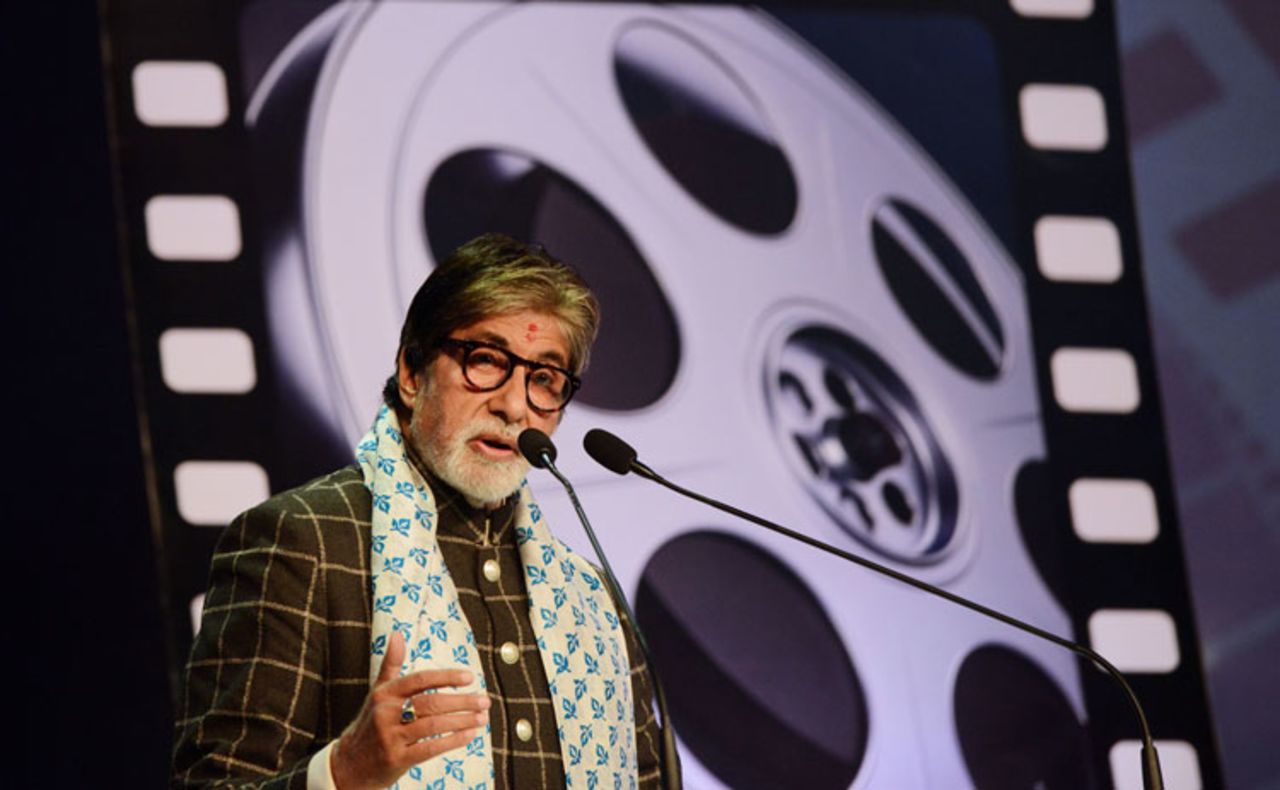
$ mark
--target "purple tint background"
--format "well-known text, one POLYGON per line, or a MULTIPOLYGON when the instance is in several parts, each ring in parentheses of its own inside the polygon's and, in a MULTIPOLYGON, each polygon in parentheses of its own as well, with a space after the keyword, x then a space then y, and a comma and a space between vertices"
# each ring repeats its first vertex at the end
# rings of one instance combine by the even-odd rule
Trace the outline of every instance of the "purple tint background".
MULTIPOLYGON (((23 731, 17 785, 104 786, 102 766, 109 766, 113 787, 164 787, 170 722, 164 630, 142 474, 109 167, 99 19, 95 3, 16 3, 6 9, 3 53, 13 58, 14 116, 5 131, 10 192, 24 197, 6 223, 6 257, 17 302, 18 369, 43 372, 46 386, 27 383, 14 448, 38 446, 59 474, 35 475, 12 496, 20 571, 14 605, 22 613, 10 643, 21 646, 24 686, 14 718, 23 731), (106 712, 111 723, 70 744, 59 734, 83 714, 106 712), (51 502, 73 518, 52 526, 42 506, 51 502), (91 450, 57 454, 59 447, 91 450)), ((1280 789, 1280 767, 1271 751, 1280 730, 1280 596, 1273 580, 1280 555, 1279 418, 1269 408, 1280 368, 1272 341, 1280 332, 1280 293, 1275 235, 1280 122, 1280 5, 1271 0, 1117 0, 1146 275, 1190 573, 1227 779, 1232 790, 1280 789), (1264 222, 1245 210, 1263 247, 1209 261, 1194 228, 1259 194, 1264 222)))
POLYGON ((1280 669, 1280 478, 1280 418, 1271 404, 1280 381, 1280 247, 1276 231, 1280 210, 1280 5, 1272 0, 1116 0, 1143 262, 1183 537, 1215 722, 1228 786, 1240 790, 1280 787, 1280 768, 1273 745, 1280 732, 1280 669))

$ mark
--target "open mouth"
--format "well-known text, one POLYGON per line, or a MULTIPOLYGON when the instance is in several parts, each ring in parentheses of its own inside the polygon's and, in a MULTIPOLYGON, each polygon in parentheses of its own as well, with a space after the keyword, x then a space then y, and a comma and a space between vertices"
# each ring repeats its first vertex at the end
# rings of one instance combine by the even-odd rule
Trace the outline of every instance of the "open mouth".
POLYGON ((515 441, 493 435, 482 435, 472 439, 470 443, 484 455, 495 458, 509 458, 517 454, 515 441))

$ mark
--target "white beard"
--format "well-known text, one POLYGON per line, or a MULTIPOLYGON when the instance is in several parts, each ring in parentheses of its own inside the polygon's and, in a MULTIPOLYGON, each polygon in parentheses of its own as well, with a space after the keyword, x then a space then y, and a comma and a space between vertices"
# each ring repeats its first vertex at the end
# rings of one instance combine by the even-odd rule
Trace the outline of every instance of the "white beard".
POLYGON ((481 457, 467 447, 467 442, 471 437, 461 439, 454 437, 444 448, 425 442, 419 448, 423 460, 430 470, 444 482, 462 494, 473 507, 480 507, 496 505, 515 493, 526 476, 530 466, 524 458, 517 455, 514 459, 497 462, 481 457))

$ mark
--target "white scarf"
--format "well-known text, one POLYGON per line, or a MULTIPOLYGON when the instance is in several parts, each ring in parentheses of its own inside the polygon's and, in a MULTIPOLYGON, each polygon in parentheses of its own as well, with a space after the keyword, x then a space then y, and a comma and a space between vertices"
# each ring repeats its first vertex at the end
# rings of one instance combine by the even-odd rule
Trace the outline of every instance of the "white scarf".
MULTIPOLYGON (((529 596, 529 611, 555 711, 567 785, 585 790, 633 790, 637 787, 636 738, 629 662, 623 632, 605 583, 590 564, 551 534, 525 482, 521 483, 514 527, 529 596)), ((371 655, 383 656, 389 636, 396 630, 403 634, 408 654, 399 674, 428 669, 467 668, 477 679, 460 693, 477 693, 487 688, 471 627, 462 613, 457 592, 437 541, 435 497, 407 456, 396 414, 383 404, 372 427, 355 450, 372 498, 371 576, 373 609, 371 655)), ((494 770, 489 725, 466 746, 414 766, 393 786, 402 790, 490 789, 494 770)), ((370 668, 371 683, 379 676, 381 661, 373 659, 370 668)))

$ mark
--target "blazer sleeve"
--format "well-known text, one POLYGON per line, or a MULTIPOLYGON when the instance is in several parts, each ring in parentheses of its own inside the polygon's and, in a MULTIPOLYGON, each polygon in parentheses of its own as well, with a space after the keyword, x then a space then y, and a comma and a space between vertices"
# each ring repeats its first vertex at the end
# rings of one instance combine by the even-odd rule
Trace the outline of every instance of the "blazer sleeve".
POLYGON ((325 745, 316 738, 323 725, 326 654, 326 593, 320 559, 322 538, 317 520, 295 515, 277 498, 239 516, 222 535, 212 561, 201 627, 192 648, 176 729, 172 785, 177 788, 231 787, 238 788, 306 788, 309 757, 325 745))

